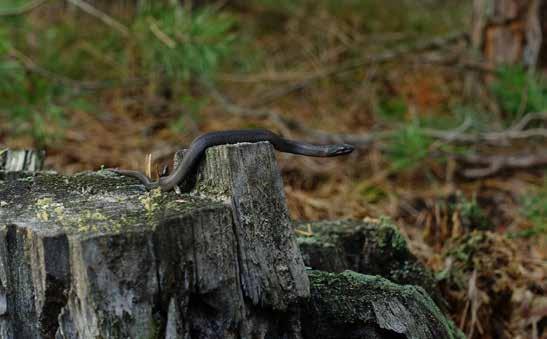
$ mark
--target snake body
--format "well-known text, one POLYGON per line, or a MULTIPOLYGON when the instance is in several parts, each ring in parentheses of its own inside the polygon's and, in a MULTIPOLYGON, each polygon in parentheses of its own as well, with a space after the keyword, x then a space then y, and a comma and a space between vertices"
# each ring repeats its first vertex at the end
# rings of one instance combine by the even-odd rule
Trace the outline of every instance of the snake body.
POLYGON ((345 144, 316 145, 303 142, 286 139, 266 129, 248 129, 244 130, 232 130, 213 132, 202 135, 196 138, 189 147, 182 160, 175 169, 172 174, 162 177, 157 181, 153 181, 141 172, 129 170, 115 169, 109 169, 119 174, 134 177, 140 180, 145 187, 149 190, 155 188, 160 187, 162 191, 168 191, 172 189, 192 172, 203 155, 204 151, 209 147, 226 144, 233 144, 245 142, 254 142, 267 141, 271 143, 276 150, 283 152, 316 157, 330 157, 348 154, 354 150, 353 146, 345 144))

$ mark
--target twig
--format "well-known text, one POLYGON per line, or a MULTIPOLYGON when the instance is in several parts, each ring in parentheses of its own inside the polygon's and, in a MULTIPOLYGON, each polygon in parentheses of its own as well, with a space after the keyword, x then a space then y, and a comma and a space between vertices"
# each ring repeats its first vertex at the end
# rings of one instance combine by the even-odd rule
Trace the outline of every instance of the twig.
POLYGON ((456 33, 451 33, 445 36, 436 37, 426 41, 420 42, 413 46, 402 46, 377 54, 368 56, 363 59, 350 61, 338 67, 333 67, 317 74, 316 76, 320 77, 331 74, 350 70, 368 65, 390 61, 400 57, 403 55, 412 53, 421 52, 433 49, 438 49, 443 48, 453 43, 467 38, 467 33, 461 32, 454 32, 456 33))
POLYGON ((129 29, 125 26, 110 16, 87 3, 81 0, 66 0, 69 2, 78 7, 85 12, 97 18, 107 25, 108 25, 115 29, 125 36, 129 36, 129 29))
POLYGON ((306 127, 298 121, 285 117, 275 111, 265 110, 258 110, 242 107, 232 103, 228 98, 221 93, 209 82, 205 81, 201 81, 202 85, 208 90, 211 97, 229 113, 243 117, 250 117, 266 119, 270 119, 286 132, 292 130, 300 131, 314 137, 317 141, 325 143, 333 142, 340 143, 350 143, 354 145, 363 147, 371 145, 381 134, 357 134, 331 133, 306 127))
POLYGON ((403 45, 393 49, 376 54, 368 55, 361 59, 347 61, 338 65, 327 67, 307 75, 289 86, 285 86, 268 94, 267 99, 271 100, 275 98, 284 96, 294 91, 299 90, 308 86, 314 82, 326 77, 351 71, 355 69, 374 64, 385 63, 401 57, 406 54, 421 52, 433 49, 443 48, 451 44, 467 38, 467 33, 459 32, 455 32, 444 36, 436 37, 430 40, 424 41, 411 46, 403 45))
POLYGON ((243 82, 283 81, 288 81, 293 83, 275 88, 259 98, 254 102, 260 102, 271 101, 289 94, 295 91, 302 89, 323 78, 347 72, 368 65, 385 63, 401 57, 406 54, 421 52, 426 51, 431 49, 442 48, 461 40, 467 38, 467 34, 462 32, 456 32, 418 43, 414 45, 402 45, 393 49, 376 54, 367 55, 363 58, 350 60, 338 65, 328 66, 319 70, 306 73, 302 71, 298 72, 291 72, 280 74, 265 74, 257 76, 253 76, 253 79, 239 77, 232 75, 225 74, 220 78, 228 81, 243 82))
POLYGON ((448 142, 463 143, 485 143, 499 146, 502 143, 513 140, 519 140, 537 137, 547 138, 547 129, 543 128, 533 128, 525 130, 523 129, 533 120, 547 119, 547 112, 542 112, 540 113, 531 113, 527 114, 520 120, 511 127, 503 131, 487 132, 473 134, 471 133, 464 133, 465 129, 460 128, 456 131, 449 131, 429 129, 424 129, 423 132, 428 136, 448 142))
POLYGON ((472 179, 484 178, 495 174, 505 169, 518 169, 535 167, 547 165, 547 152, 542 152, 535 154, 498 155, 489 156, 481 155, 468 155, 455 157, 469 164, 487 166, 480 168, 466 169, 462 171, 464 177, 472 179))
MULTIPOLYGON (((244 117, 252 117, 266 119, 270 119, 283 128, 287 130, 297 130, 305 133, 313 137, 322 142, 342 142, 351 143, 357 146, 369 146, 376 141, 393 136, 396 131, 384 131, 372 133, 331 133, 306 127, 302 124, 295 120, 285 117, 274 111, 253 109, 242 107, 233 103, 209 82, 203 81, 201 82, 209 91, 211 97, 229 113, 244 117)), ((466 119, 457 129, 449 130, 423 129, 425 135, 444 142, 451 143, 482 143, 495 145, 499 146, 501 143, 513 140, 519 140, 537 137, 547 138, 547 129, 541 128, 535 128, 523 130, 532 120, 543 119, 547 119, 547 112, 543 113, 531 113, 524 116, 523 118, 508 129, 498 132, 464 133, 471 125, 471 119, 466 119)))
POLYGON ((414 60, 413 63, 419 65, 429 65, 446 67, 455 68, 461 70, 465 70, 482 73, 493 74, 497 74, 498 70, 494 67, 488 64, 484 63, 463 60, 453 59, 454 58, 447 59, 423 58, 422 59, 414 60))
POLYGON ((174 49, 177 45, 175 41, 159 28, 156 21, 151 17, 148 18, 148 19, 150 31, 164 44, 171 49, 174 49))
POLYGON ((0 16, 17 16, 25 14, 37 8, 45 3, 50 0, 33 0, 15 8, 5 9, 0 10, 0 16))
POLYGON ((511 130, 514 130, 518 131, 522 130, 526 127, 527 127, 529 123, 535 120, 547 120, 547 112, 541 112, 537 113, 536 112, 532 113, 529 113, 523 116, 523 118, 516 123, 511 127, 511 130))
POLYGON ((43 68, 35 63, 32 59, 23 53, 16 49, 12 48, 9 51, 9 55, 16 59, 20 61, 26 69, 52 81, 73 87, 80 88, 95 88, 94 85, 96 84, 89 84, 91 83, 77 81, 52 72, 48 70, 43 68))
POLYGON ((472 134, 470 133, 464 133, 456 134, 450 131, 428 129, 424 129, 423 133, 428 136, 448 142, 455 143, 481 143, 500 146, 502 143, 513 140, 520 140, 535 137, 540 137, 547 138, 547 129, 540 128, 527 129, 529 130, 517 131, 510 129, 498 132, 489 132, 472 134))
MULTIPOLYGON (((55 73, 42 67, 36 63, 29 57, 17 49, 11 48, 8 53, 12 57, 20 61, 25 69, 29 71, 37 74, 56 83, 82 90, 96 90, 113 86, 116 82, 111 80, 93 81, 84 81, 72 79, 55 73)), ((136 84, 146 80, 141 79, 129 79, 127 83, 134 83, 136 84)))

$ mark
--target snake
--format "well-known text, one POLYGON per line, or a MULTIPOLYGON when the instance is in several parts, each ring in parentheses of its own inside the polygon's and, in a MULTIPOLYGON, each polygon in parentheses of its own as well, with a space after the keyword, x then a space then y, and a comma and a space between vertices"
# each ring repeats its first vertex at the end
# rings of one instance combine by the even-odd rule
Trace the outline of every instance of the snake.
POLYGON ((211 132, 202 135, 193 140, 184 156, 182 161, 178 164, 173 172, 169 175, 160 177, 157 181, 153 181, 141 172, 137 171, 113 168, 107 170, 126 176, 137 178, 145 187, 148 191, 159 187, 163 191, 168 191, 172 189, 176 186, 194 170, 202 157, 206 149, 213 146, 242 143, 253 143, 265 141, 269 142, 276 150, 282 152, 314 157, 331 157, 343 155, 351 153, 354 149, 353 145, 345 144, 334 144, 320 145, 286 139, 279 135, 267 129, 245 129, 241 130, 231 130, 211 132))

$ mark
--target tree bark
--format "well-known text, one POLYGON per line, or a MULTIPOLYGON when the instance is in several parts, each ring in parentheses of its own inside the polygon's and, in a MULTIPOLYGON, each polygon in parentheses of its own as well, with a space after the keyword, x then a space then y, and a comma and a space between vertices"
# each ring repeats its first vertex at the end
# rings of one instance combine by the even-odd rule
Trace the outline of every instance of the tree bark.
POLYGON ((482 54, 486 61, 495 66, 506 64, 521 64, 532 68, 540 66, 544 66, 544 62, 539 59, 546 47, 547 28, 545 22, 546 0, 474 0, 472 20, 471 38, 472 46, 482 54))
POLYGON ((547 71, 547 1, 541 1, 539 13, 541 26, 542 36, 543 42, 541 45, 541 49, 539 55, 539 61, 538 63, 539 67, 545 71, 547 71))

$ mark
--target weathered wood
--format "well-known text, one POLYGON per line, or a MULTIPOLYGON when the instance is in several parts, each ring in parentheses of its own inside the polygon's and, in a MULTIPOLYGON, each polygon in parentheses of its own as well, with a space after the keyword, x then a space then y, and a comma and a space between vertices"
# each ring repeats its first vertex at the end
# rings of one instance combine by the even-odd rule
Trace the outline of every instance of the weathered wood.
POLYGON ((181 195, 156 191, 147 192, 133 179, 118 176, 106 171, 69 176, 21 173, 15 177, 0 174, 0 222, 2 226, 0 234, 0 310, 5 309, 0 316, 2 338, 84 338, 104 337, 109 338, 188 338, 291 337, 299 328, 298 314, 291 309, 309 295, 309 284, 289 221, 272 147, 266 143, 216 147, 208 150, 198 181, 199 190, 181 195))
POLYGON ((376 276, 365 275, 350 271, 338 274, 315 271, 310 271, 309 275, 311 284, 311 299, 305 306, 302 315, 302 325, 304 338, 354 339, 363 338, 381 339, 394 338, 422 339, 451 338, 465 338, 463 334, 445 317, 422 288, 409 285, 397 285, 386 279, 376 276))
POLYGON ((255 305, 264 305, 277 309, 285 309, 291 303, 298 299, 309 295, 309 285, 304 273, 303 261, 297 246, 285 199, 283 184, 276 162, 273 146, 267 142, 246 144, 244 149, 241 144, 212 148, 207 151, 207 160, 198 174, 196 187, 198 192, 206 192, 228 203, 232 208, 235 227, 235 234, 238 245, 243 291, 246 297, 250 298, 255 305))
POLYGON ((38 171, 42 169, 44 160, 45 152, 43 151, 24 150, 20 150, 0 149, 0 171, 38 171))
POLYGON ((349 220, 306 222, 298 223, 297 229, 300 234, 297 239, 306 266, 316 270, 331 272, 341 272, 348 270, 370 275, 379 275, 395 283, 403 285, 410 284, 423 287, 440 307, 444 307, 445 302, 442 298, 433 275, 410 251, 405 240, 391 221, 367 218, 363 221, 349 220))

